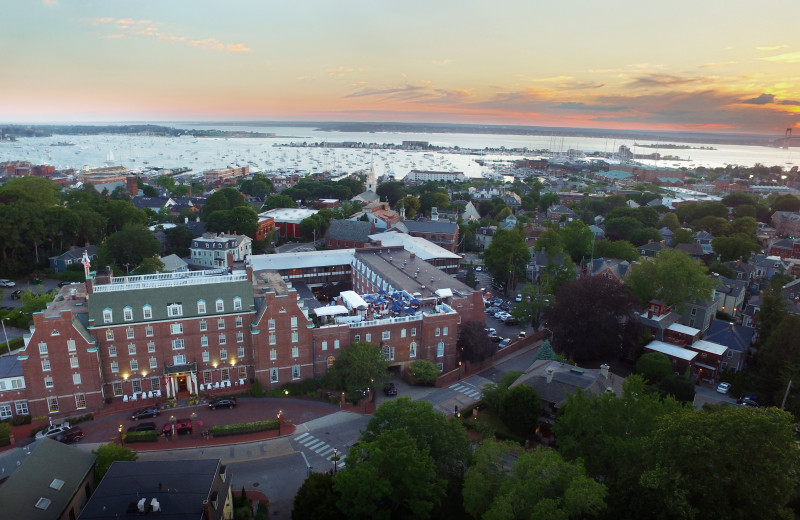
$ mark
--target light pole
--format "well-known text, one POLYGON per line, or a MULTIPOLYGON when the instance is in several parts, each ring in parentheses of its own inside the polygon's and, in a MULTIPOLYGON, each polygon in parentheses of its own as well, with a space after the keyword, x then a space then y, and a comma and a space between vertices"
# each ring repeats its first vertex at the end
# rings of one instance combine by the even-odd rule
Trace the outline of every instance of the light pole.
POLYGON ((281 426, 282 410, 279 410, 278 415, 277 413, 278 427, 278 436, 282 435, 281 434, 281 426))
POLYGON ((338 451, 335 447, 334 449, 334 455, 332 458, 332 459, 334 462, 334 474, 336 474, 338 470, 338 468, 337 464, 339 459, 338 455, 338 451))
POLYGON ((124 446, 123 427, 123 426, 121 423, 118 427, 118 432, 120 444, 122 446, 124 446))
POLYGON ((5 339, 8 351, 8 354, 10 354, 10 344, 7 336, 6 329, 4 323, 10 318, 3 318, 0 322, 2 325, 3 332, 5 339))

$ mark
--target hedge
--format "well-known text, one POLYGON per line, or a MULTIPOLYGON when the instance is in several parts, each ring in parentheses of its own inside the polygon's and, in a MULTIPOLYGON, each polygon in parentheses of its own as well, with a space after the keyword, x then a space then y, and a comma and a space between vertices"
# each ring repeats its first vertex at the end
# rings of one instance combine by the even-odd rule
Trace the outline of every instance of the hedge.
POLYGON ((129 432, 125 434, 124 438, 125 442, 133 443, 138 442, 157 442, 160 433, 156 430, 149 430, 147 431, 129 432))
POLYGON ((6 446, 10 445, 11 425, 7 421, 3 421, 0 425, 0 446, 6 446))
POLYGON ((266 420, 246 423, 244 423, 225 425, 219 425, 211 427, 211 432, 214 437, 219 437, 246 434, 279 429, 278 418, 266 420))

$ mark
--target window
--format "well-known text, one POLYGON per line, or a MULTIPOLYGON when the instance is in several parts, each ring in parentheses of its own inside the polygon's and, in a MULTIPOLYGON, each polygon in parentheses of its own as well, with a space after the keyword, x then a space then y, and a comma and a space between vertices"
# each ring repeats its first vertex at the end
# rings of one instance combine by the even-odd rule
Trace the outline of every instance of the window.
POLYGON ((49 412, 54 413, 59 412, 59 406, 57 397, 48 397, 47 399, 49 412))
POLYGON ((407 329, 403 328, 402 330, 401 328, 401 338, 405 338, 407 335, 407 329))
POLYGON ((277 339, 276 334, 273 333, 269 335, 269 344, 271 345, 275 345, 277 341, 277 339))
POLYGON ((241 358, 239 359, 241 360, 245 355, 245 351, 244 347, 238 347, 237 350, 237 357, 241 358))
POLYGON ((294 365, 292 368, 292 379, 300 379, 300 365, 294 365))
POLYGON ((46 388, 53 388, 54 386, 54 382, 52 376, 49 376, 49 375, 44 377, 44 384, 46 388))
POLYGON ((122 390, 122 383, 120 382, 115 382, 112 384, 113 392, 114 396, 119 396, 123 395, 122 390))
POLYGON ((43 371, 50 371, 51 369, 51 365, 49 359, 43 359, 41 362, 43 371))
POLYGON ((127 306, 123 308, 123 317, 124 321, 132 321, 133 319, 133 312, 131 306, 127 306))
POLYGON ((12 417, 12 408, 10 403, 3 403, 1 404, 0 405, 0 420, 7 419, 12 417))
POLYGON ((117 351, 115 346, 112 345, 108 347, 109 353, 109 357, 116 357, 117 355, 117 351))
POLYGON ((436 364, 440 372, 444 371, 443 370, 443 364, 444 363, 440 362, 436 364))
POLYGON ((207 331, 207 323, 205 320, 201 320, 199 324, 200 331, 207 331))
POLYGON ((444 347, 445 345, 443 341, 439 341, 437 345, 437 356, 435 357, 443 357, 444 353, 444 347))
POLYGON ((147 346, 148 348, 148 353, 153 353, 156 351, 155 344, 153 341, 149 341, 147 346))
POLYGON ((691 311, 691 315, 694 316, 697 314, 697 308, 692 308, 691 311))
POLYGON ((291 336, 291 341, 294 343, 299 341, 299 335, 297 331, 292 331, 291 336))
POLYGON ((204 350, 203 352, 202 350, 202 361, 208 363, 210 360, 210 355, 208 351, 204 350))
POLYGON ((279 382, 278 372, 278 368, 272 368, 270 371, 270 379, 272 383, 276 383, 279 382))
POLYGON ((218 318, 218 329, 224 329, 225 327, 225 322, 224 318, 220 318, 219 320, 218 318))
POLYGON ((136 394, 141 392, 142 390, 141 380, 139 379, 134 379, 136 380, 132 380, 132 385, 133 393, 136 394))
POLYGON ((235 325, 237 328, 241 328, 243 325, 243 320, 242 316, 237 316, 236 318, 235 325))
POLYGON ((156 376, 157 377, 152 377, 150 378, 150 382, 152 390, 159 390, 161 387, 161 382, 160 377, 156 376))
POLYGON ((119 365, 117 361, 112 361, 111 364, 111 372, 114 373, 118 373, 119 371, 119 365))
POLYGON ((208 384, 212 382, 212 372, 209 370, 207 370, 203 372, 203 382, 204 384, 208 384))
POLYGON ((292 347, 292 357, 295 358, 299 357, 299 347, 292 347))
POLYGON ((106 339, 110 341, 113 341, 114 339, 114 333, 113 329, 107 329, 106 332, 106 339))
POLYGON ((411 329, 411 336, 414 337, 416 336, 416 328, 414 327, 412 328, 411 329))
POLYGON ((438 327, 436 327, 435 330, 435 336, 437 336, 437 337, 441 335, 441 329, 438 327))
POLYGON ((247 378, 247 367, 241 365, 238 369, 238 375, 239 379, 243 379, 247 378))
POLYGON ((179 334, 183 333, 183 324, 181 323, 172 323, 174 324, 170 324, 170 328, 171 334, 179 334))
POLYGON ((220 360, 225 361, 223 360, 227 360, 227 350, 225 349, 220 349, 220 360))
POLYGON ((70 359, 70 367, 73 368, 79 368, 79 361, 77 357, 73 356, 71 356, 70 359))
POLYGON ((146 337, 153 337, 154 333, 154 329, 153 326, 149 325, 146 328, 146 337))
POLYGON ((172 341, 172 348, 173 350, 184 349, 185 347, 184 339, 175 339, 173 340, 172 341))
POLYGON ((447 336, 448 334, 448 327, 443 327, 443 336, 447 336))
POLYGON ((19 415, 25 415, 29 414, 29 410, 27 401, 16 401, 15 404, 16 413, 19 415))
POLYGON ((200 339, 201 347, 207 347, 208 345, 208 338, 206 335, 202 335, 200 339))
POLYGON ((242 301, 240 297, 235 297, 233 300, 233 310, 236 311, 241 311, 242 309, 242 301))
POLYGON ((366 333, 365 336, 365 342, 370 343, 371 343, 371 333, 366 333))
POLYGON ((113 320, 113 315, 112 310, 107 308, 103 310, 103 322, 107 324, 107 323, 111 323, 113 320))
POLYGON ((39 351, 40 355, 47 355, 48 353, 48 347, 46 343, 42 342, 41 341, 38 345, 39 347, 39 351))
POLYGON ((411 342, 409 346, 409 357, 412 358, 416 357, 417 353, 417 346, 416 342, 411 342))
POLYGON ((219 298, 216 301, 216 312, 224 312, 224 303, 223 299, 219 298))
POLYGON ((204 314, 207 312, 206 307, 206 302, 203 300, 198 300, 197 305, 197 310, 198 314, 204 314))
POLYGON ((271 349, 270 352, 270 360, 277 360, 277 353, 276 349, 271 349))
POLYGON ((167 307, 167 313, 168 317, 175 317, 182 316, 182 303, 170 303, 167 307))
POLYGON ((128 327, 126 330, 126 338, 129 339, 134 339, 134 330, 132 327, 128 327))
POLYGON ((384 346, 383 348, 382 346, 382 354, 385 360, 392 361, 395 359, 395 347, 384 346))
POLYGON ((326 351, 328 347, 328 342, 326 341, 322 341, 321 344, 321 349, 322 351, 326 351))
POLYGON ((144 305, 142 309, 144 319, 152 319, 152 307, 149 305, 144 305))
POLYGON ((130 362, 130 367, 132 371, 138 371, 138 360, 134 359, 131 359, 130 362))
POLYGON ((177 365, 187 364, 186 363, 186 356, 182 354, 178 354, 180 355, 174 355, 173 358, 173 363, 177 365))
POLYGON ((268 321, 268 329, 273 330, 275 329, 275 320, 274 318, 270 318, 268 321))
POLYGON ((237 332, 236 336, 237 338, 237 343, 243 343, 244 341, 244 333, 242 332, 237 332))
POLYGON ((76 350, 76 344, 75 340, 69 339, 67 342, 68 352, 75 352, 76 350))
POLYGON ((220 371, 222 381, 229 381, 230 379, 230 370, 227 368, 222 368, 220 371))
POLYGON ((76 385, 80 385, 81 383, 81 374, 79 373, 75 373, 72 375, 73 381, 73 383, 76 385))
POLYGON ((335 339, 334 342, 334 349, 339 349, 340 347, 340 341, 339 339, 335 339))
POLYGON ((225 345, 227 341, 226 339, 226 335, 224 334, 220 334, 219 337, 219 344, 221 345, 225 345))
POLYGON ((156 369, 158 365, 157 358, 155 357, 150 357, 149 360, 149 367, 152 369, 156 369))
POLYGON ((135 344, 130 344, 129 343, 128 348, 129 355, 135 355, 136 353, 136 348, 135 344))
POLYGON ((296 328, 298 325, 298 321, 296 316, 292 316, 290 321, 290 325, 292 328, 296 328))
POLYGON ((382 335, 381 339, 384 340, 389 340, 390 338, 390 331, 382 331, 382 335))
POLYGON ((361 339, 360 335, 359 334, 355 334, 357 335, 354 335, 354 340, 355 342, 359 342, 361 339))

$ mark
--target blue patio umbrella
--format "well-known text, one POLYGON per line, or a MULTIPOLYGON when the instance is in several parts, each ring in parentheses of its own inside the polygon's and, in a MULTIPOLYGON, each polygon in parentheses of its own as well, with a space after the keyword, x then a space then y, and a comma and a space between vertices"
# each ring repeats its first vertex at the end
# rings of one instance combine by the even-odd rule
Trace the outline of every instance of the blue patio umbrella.
POLYGON ((396 301, 395 300, 392 304, 391 310, 395 312, 398 312, 402 310, 403 308, 402 302, 396 301))
POLYGON ((384 290, 379 290, 378 293, 380 295, 387 295, 388 293, 384 290))
POLYGON ((417 305, 421 303, 421 301, 415 298, 416 299, 413 299, 409 302, 413 305, 417 305))

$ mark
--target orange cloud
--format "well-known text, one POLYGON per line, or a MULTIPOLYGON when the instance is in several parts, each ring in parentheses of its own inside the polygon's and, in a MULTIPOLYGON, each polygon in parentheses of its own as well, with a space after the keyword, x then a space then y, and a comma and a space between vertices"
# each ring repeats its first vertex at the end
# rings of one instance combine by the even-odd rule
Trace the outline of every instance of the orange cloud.
POLYGON ((241 43, 225 43, 215 38, 208 38, 198 39, 163 31, 160 27, 160 23, 145 19, 141 20, 130 18, 122 18, 116 19, 109 17, 98 17, 87 21, 95 26, 113 25, 118 32, 111 35, 104 35, 104 39, 122 38, 128 36, 147 38, 173 43, 182 43, 197 48, 228 52, 248 52, 252 49, 241 43))

